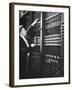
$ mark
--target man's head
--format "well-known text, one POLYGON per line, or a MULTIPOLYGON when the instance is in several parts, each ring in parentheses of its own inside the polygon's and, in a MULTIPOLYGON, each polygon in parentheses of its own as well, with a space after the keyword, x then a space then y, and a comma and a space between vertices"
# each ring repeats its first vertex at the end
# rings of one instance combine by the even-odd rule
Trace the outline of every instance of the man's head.
POLYGON ((27 31, 25 29, 21 24, 19 27, 19 32, 22 36, 26 36, 27 35, 27 31))

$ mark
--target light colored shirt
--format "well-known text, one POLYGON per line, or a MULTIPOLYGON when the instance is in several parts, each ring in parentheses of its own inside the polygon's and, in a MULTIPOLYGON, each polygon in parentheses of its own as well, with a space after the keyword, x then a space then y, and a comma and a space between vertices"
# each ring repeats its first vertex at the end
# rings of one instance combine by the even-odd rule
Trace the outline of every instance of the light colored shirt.
POLYGON ((26 38, 20 34, 21 38, 23 39, 27 46, 28 48, 29 46, 29 44, 26 38))

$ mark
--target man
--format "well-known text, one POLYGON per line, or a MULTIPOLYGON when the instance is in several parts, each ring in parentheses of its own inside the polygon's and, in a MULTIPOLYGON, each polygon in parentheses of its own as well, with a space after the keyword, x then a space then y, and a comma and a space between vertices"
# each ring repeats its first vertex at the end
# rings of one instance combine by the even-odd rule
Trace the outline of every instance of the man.
POLYGON ((29 27, 26 31, 25 29, 21 24, 19 27, 19 34, 20 32, 19 41, 19 52, 20 58, 19 56, 20 62, 20 71, 19 69, 20 73, 20 75, 19 75, 21 80, 22 78, 26 77, 27 73, 26 71, 27 69, 26 70, 27 64, 27 55, 29 54, 30 50, 30 45, 32 47, 36 46, 34 44, 30 44, 30 40, 29 36, 31 32, 32 34, 32 29, 34 32, 34 26, 37 22, 38 19, 36 19, 29 27))

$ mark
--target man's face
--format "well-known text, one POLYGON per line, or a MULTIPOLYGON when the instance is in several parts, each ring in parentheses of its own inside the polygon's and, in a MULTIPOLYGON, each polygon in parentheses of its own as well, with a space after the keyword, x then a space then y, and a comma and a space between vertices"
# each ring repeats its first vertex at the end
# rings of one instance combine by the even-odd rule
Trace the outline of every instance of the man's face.
POLYGON ((26 30, 23 28, 22 29, 21 34, 24 36, 28 35, 27 34, 26 30))

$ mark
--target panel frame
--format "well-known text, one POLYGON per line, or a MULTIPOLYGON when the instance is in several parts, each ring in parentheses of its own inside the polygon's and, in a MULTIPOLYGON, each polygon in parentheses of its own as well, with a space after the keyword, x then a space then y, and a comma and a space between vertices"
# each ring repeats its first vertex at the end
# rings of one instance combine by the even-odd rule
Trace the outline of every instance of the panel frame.
POLYGON ((60 84, 58 85, 63 84, 70 84, 70 6, 58 5, 54 5, 40 4, 35 4, 31 3, 33 4, 25 3, 19 3, 15 2, 17 3, 13 2, 9 4, 9 14, 10 12, 9 19, 9 23, 10 21, 9 28, 9 86, 12 87, 24 87, 22 86, 26 87, 29 86, 27 87, 32 86, 39 86, 52 85, 56 85, 60 84), (68 79, 69 77, 68 82, 63 82, 65 83, 61 82, 63 83, 49 83, 45 84, 47 83, 41 84, 34 84, 30 85, 32 84, 28 85, 14 85, 14 78, 15 80, 14 73, 14 56, 15 58, 14 53, 14 18, 15 20, 14 13, 14 6, 17 5, 23 5, 34 6, 38 6, 49 7, 53 7, 64 8, 68 8, 69 10, 69 48, 68 46, 69 50, 69 74, 68 72, 69 76, 68 79))

